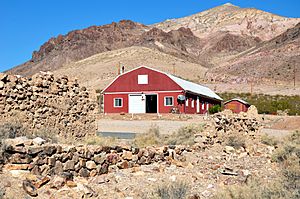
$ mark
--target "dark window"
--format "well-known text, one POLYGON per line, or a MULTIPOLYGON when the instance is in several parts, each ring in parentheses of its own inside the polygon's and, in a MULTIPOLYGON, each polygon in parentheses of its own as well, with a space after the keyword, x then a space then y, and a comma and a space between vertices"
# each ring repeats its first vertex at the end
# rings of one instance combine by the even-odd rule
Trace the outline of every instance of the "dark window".
POLYGON ((164 98, 165 100, 164 101, 164 105, 167 106, 173 106, 173 97, 166 97, 164 98))
POLYGON ((114 107, 122 107, 122 98, 115 98, 114 101, 114 107))

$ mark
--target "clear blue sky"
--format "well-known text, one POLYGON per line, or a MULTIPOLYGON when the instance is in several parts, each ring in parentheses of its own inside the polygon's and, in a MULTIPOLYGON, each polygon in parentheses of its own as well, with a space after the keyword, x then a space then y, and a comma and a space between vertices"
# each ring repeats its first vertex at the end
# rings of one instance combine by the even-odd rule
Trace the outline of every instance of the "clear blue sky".
POLYGON ((224 0, 151 0, 146 1, 140 0, 0 0, 0 72, 29 60, 33 51, 38 50, 40 46, 50 38, 61 34, 65 34, 71 30, 84 28, 93 25, 102 25, 123 19, 127 19, 146 24, 150 24, 173 18, 177 18, 193 14, 228 2, 241 7, 252 7, 284 16, 293 17, 300 17, 300 0, 224 0))

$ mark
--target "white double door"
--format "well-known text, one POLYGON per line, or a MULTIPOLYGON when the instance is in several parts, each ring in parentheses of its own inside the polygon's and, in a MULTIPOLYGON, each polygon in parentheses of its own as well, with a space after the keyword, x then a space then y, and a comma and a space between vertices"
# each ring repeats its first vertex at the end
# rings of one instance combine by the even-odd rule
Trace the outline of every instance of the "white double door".
POLYGON ((129 97, 129 113, 146 113, 146 98, 145 94, 130 94, 129 97))

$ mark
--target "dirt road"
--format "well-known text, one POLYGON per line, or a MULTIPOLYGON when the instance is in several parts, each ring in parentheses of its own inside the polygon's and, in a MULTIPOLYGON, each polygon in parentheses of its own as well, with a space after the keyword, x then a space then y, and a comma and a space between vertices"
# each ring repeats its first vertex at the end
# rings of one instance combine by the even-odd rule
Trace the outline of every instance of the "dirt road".
POLYGON ((116 120, 106 119, 102 119, 98 121, 98 131, 103 132, 125 132, 140 133, 144 133, 148 131, 152 126, 157 126, 159 129, 160 133, 164 134, 168 134, 172 133, 182 127, 190 125, 198 125, 202 123, 198 120, 199 121, 191 120, 183 121, 161 120, 116 120))

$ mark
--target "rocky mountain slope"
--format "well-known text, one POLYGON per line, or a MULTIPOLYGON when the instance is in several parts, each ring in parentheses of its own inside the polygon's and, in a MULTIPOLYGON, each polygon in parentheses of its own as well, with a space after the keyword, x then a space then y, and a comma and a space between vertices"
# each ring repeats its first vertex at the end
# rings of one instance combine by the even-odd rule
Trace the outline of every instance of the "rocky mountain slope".
POLYGON ((253 37, 257 37, 263 40, 269 40, 282 33, 287 29, 292 27, 296 25, 300 20, 299 18, 287 18, 276 15, 252 8, 241 8, 237 6, 228 3, 199 13, 193 15, 177 19, 172 19, 159 23, 153 25, 153 27, 156 27, 166 31, 177 29, 180 27, 185 27, 190 28, 193 33, 197 36, 201 38, 205 38, 210 35, 221 31, 224 32, 229 32, 236 35, 247 35, 253 37))
POLYGON ((224 66, 213 69, 214 73, 224 73, 233 75, 241 77, 249 77, 259 79, 270 79, 282 81, 288 81, 293 82, 294 76, 299 80, 300 74, 298 71, 300 71, 300 22, 296 26, 290 29, 276 37, 268 41, 263 42, 254 48, 244 52, 224 66))
POLYGON ((203 79, 224 82, 239 79, 259 78, 284 80, 291 81, 291 71, 294 65, 299 63, 299 40, 296 32, 299 25, 295 26, 300 18, 286 18, 251 8, 240 8, 228 3, 194 15, 178 19, 174 19, 148 26, 127 20, 102 26, 94 26, 81 30, 72 31, 67 34, 52 38, 40 47, 39 51, 34 51, 31 60, 8 71, 8 73, 19 74, 29 76, 41 71, 55 71, 60 74, 65 73, 72 76, 78 76, 83 83, 92 82, 91 85, 100 79, 104 83, 109 81, 115 76, 116 66, 122 61, 129 69, 141 65, 148 65, 154 67, 161 66, 160 70, 169 72, 171 67, 183 68, 177 75, 193 80, 203 79), (203 77, 204 71, 208 73, 203 77), (196 68, 191 70, 191 66, 196 68))
POLYGON ((12 69, 10 72, 25 75, 31 75, 41 70, 55 70, 71 62, 78 61, 99 53, 134 46, 143 46, 158 49, 163 52, 192 61, 192 62, 199 63, 198 55, 202 45, 201 40, 192 33, 189 29, 183 28, 166 32, 156 28, 151 28, 128 20, 124 20, 117 23, 101 26, 95 26, 80 30, 73 31, 64 36, 61 35, 55 38, 51 38, 49 41, 42 45, 39 51, 34 52, 31 60, 23 64, 12 69))

